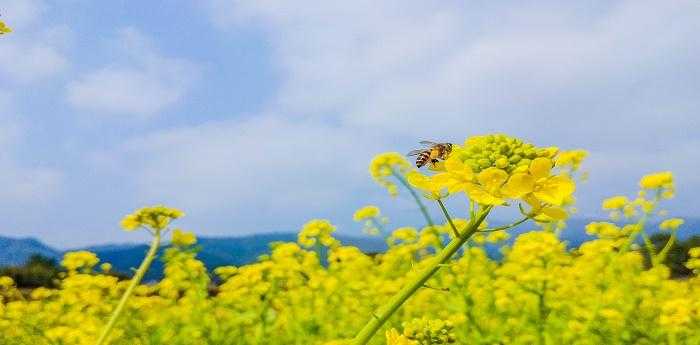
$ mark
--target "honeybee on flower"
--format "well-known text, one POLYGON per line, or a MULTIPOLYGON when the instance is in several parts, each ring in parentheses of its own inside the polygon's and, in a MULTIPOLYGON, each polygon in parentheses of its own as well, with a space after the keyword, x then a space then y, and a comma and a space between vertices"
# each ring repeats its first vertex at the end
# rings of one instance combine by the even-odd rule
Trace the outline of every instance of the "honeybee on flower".
POLYGON ((420 144, 427 146, 427 148, 413 150, 408 153, 407 156, 417 156, 415 161, 416 167, 420 168, 429 162, 433 168, 437 163, 441 160, 446 160, 449 156, 452 151, 453 144, 449 143, 437 143, 430 141, 421 141, 420 144))

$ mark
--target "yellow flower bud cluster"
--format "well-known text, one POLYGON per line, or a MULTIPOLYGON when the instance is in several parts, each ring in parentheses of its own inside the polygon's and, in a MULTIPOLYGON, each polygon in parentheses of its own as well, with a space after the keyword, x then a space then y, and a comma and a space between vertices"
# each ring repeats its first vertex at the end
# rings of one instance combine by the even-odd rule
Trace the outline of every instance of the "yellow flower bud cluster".
POLYGON ((478 173, 486 169, 493 167, 503 170, 509 174, 520 169, 526 169, 534 159, 541 157, 552 158, 557 152, 558 148, 540 148, 516 138, 502 134, 489 134, 491 135, 475 136, 471 137, 466 140, 463 147, 455 147, 451 156, 459 159, 466 165, 470 167, 473 172, 478 173))
POLYGON ((380 211, 378 207, 373 205, 367 205, 357 210, 353 215, 353 219, 355 222, 359 222, 365 220, 378 217, 380 215, 380 211))
POLYGON ((680 226, 684 224, 684 220, 680 218, 672 218, 664 220, 660 223, 659 228, 662 230, 674 231, 678 229, 680 226))
POLYGON ((74 272, 80 270, 90 270, 99 263, 99 259, 96 254, 88 251, 73 251, 65 254, 62 261, 61 260, 61 265, 66 268, 70 272, 74 272))
POLYGON ((143 226, 155 230, 162 230, 166 228, 172 220, 184 216, 183 212, 177 209, 168 207, 161 205, 155 205, 157 206, 145 207, 140 209, 124 217, 121 222, 122 228, 128 231, 132 231, 143 226))
POLYGON ((337 228, 327 220, 323 219, 315 219, 305 223, 298 235, 298 242, 302 247, 310 248, 319 244, 326 247, 334 247, 339 245, 339 241, 332 236, 332 234, 337 228))
POLYGON ((685 266, 694 271, 696 274, 700 272, 700 247, 695 247, 690 249, 688 253, 689 257, 689 260, 687 261, 685 266))
POLYGON ((196 258, 197 251, 187 247, 196 241, 195 235, 187 236, 185 243, 191 244, 179 245, 166 249, 163 256, 165 261, 164 276, 157 286, 159 295, 165 298, 173 300, 181 298, 185 298, 191 300, 200 300, 206 297, 208 293, 207 288, 210 282, 210 279, 204 263, 196 258))
POLYGON ((180 229, 175 229, 173 232, 171 241, 172 245, 184 247, 191 246, 197 243, 196 235, 192 232, 187 232, 180 229))
POLYGON ((454 331, 454 326, 450 321, 436 320, 425 318, 417 318, 403 324, 404 329, 403 334, 409 339, 414 341, 419 345, 439 345, 452 344, 456 342, 456 337, 454 331))
MULTIPOLYGON (((660 203, 665 199, 673 198, 675 189, 672 172, 660 172, 647 175, 640 179, 639 184, 641 188, 636 198, 631 199, 623 195, 618 195, 605 199, 602 203, 602 209, 609 211, 609 215, 612 220, 619 221, 623 216, 627 219, 630 220, 640 217, 648 218, 652 216, 667 217, 668 211, 658 209, 660 203)), ((679 218, 671 218, 661 222, 660 226, 661 230, 676 230, 683 224, 683 220, 679 218)))
POLYGON ((417 342, 407 338, 406 336, 398 332, 396 329, 392 328, 386 332, 386 345, 418 345, 417 342))
POLYGON ((381 211, 377 206, 371 205, 367 205, 357 210, 353 215, 353 220, 356 222, 363 222, 363 232, 370 235, 374 236, 379 235, 384 235, 383 230, 384 225, 388 223, 388 218, 381 215, 381 211))
POLYGON ((585 229, 587 234, 596 236, 602 239, 609 239, 613 240, 622 239, 626 239, 635 229, 634 225, 627 225, 622 228, 612 223, 606 222, 593 222, 586 225, 585 229))
POLYGON ((556 163, 557 167, 569 167, 573 172, 579 169, 582 163, 588 155, 588 151, 577 149, 579 150, 575 150, 561 151, 556 155, 556 163))
POLYGON ((227 280, 238 272, 238 268, 234 266, 221 266, 214 269, 214 273, 220 278, 223 280, 227 280))
POLYGON ((616 196, 609 198, 605 199, 602 203, 602 208, 606 210, 616 210, 624 208, 630 202, 628 198, 624 196, 616 196))
POLYGON ((0 35, 6 34, 12 32, 12 29, 5 24, 4 22, 0 21, 0 35))
POLYGON ((412 165, 406 159, 403 155, 397 152, 386 152, 375 156, 370 163, 369 171, 371 176, 378 184, 387 189, 390 195, 394 196, 398 195, 398 186, 390 178, 396 174, 400 176, 404 175, 412 169, 412 165))
POLYGON ((675 192, 675 188, 673 174, 669 171, 660 172, 647 175, 645 175, 639 182, 640 187, 644 189, 650 190, 654 190, 661 194, 662 198, 669 199, 673 198, 675 192))
POLYGON ((693 320, 694 315, 696 315, 699 310, 695 310, 693 301, 686 298, 675 298, 664 303, 662 307, 662 312, 659 318, 659 324, 672 330, 679 331, 689 326, 693 320))

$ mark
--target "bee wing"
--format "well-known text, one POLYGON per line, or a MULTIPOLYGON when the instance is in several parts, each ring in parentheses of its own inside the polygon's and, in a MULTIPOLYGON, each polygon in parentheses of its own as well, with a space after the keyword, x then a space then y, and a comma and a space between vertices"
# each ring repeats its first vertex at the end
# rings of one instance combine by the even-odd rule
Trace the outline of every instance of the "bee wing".
POLYGON ((431 141, 429 141, 423 140, 425 141, 420 141, 420 144, 428 146, 432 146, 437 145, 439 144, 431 141))
POLYGON ((426 150, 424 149, 416 149, 411 151, 406 154, 408 156, 415 156, 420 154, 426 150))

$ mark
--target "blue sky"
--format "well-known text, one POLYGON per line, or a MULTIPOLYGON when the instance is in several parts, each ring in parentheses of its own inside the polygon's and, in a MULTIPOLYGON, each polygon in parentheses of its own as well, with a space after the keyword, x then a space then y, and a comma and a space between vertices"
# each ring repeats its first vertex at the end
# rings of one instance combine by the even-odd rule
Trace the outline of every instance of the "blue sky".
POLYGON ((537 144, 589 149, 590 181, 579 186, 580 217, 600 217, 599 200, 618 193, 634 194, 639 176, 657 170, 673 170, 677 177, 678 196, 668 207, 673 215, 698 216, 700 125, 700 4, 696 1, 487 2, 341 1, 108 1, 0 0, 0 15, 16 32, 0 38, 0 199, 1 235, 38 237, 52 245, 63 248, 101 243, 145 240, 145 235, 121 232, 117 226, 121 216, 142 205, 163 203, 184 209, 188 215, 179 224, 205 236, 295 230, 312 217, 329 218, 348 233, 360 231, 351 221, 352 210, 367 203, 380 204, 396 226, 415 224, 419 219, 408 198, 391 199, 368 178, 367 165, 374 154, 385 151, 409 152, 422 139, 462 142, 466 136, 498 131, 520 136, 537 144))

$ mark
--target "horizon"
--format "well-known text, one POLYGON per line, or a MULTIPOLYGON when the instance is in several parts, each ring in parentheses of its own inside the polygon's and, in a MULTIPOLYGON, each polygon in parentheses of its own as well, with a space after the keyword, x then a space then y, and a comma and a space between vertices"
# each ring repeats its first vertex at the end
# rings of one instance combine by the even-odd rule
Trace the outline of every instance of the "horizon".
MULTIPOLYGON (((0 234, 0 239, 5 238, 13 240, 35 240, 53 250, 61 252, 114 246, 115 247, 148 246, 146 242, 136 240, 120 242, 105 242, 73 247, 58 247, 44 241, 41 238, 16 236, 0 234)), ((278 231, 247 233, 237 233, 230 235, 196 235, 199 240, 222 240, 253 237, 258 236, 291 235, 297 235, 298 231, 290 230, 288 231, 278 231)), ((700 236, 700 217, 685 218, 685 224, 681 228, 678 238, 682 240, 694 236, 700 236)), ((612 222, 608 219, 571 217, 567 221, 567 226, 563 232, 562 239, 571 238, 571 223, 580 223, 575 225, 587 224, 591 222, 612 222)), ((337 236, 355 239, 378 239, 382 240, 381 237, 373 236, 363 232, 359 225, 355 231, 340 229, 336 233, 337 236)), ((530 231, 522 228, 528 226, 536 226, 530 221, 516 227, 513 231, 514 236, 515 235, 530 231)), ((585 238, 593 238, 593 236, 586 233, 582 227, 578 233, 585 238)), ((650 234, 661 233, 666 233, 658 229, 651 229, 650 234)), ((657 226, 659 222, 652 219, 648 224, 651 226, 657 226)), ((170 243, 167 240, 165 244, 170 243)))
POLYGON ((67 248, 126 241, 146 242, 148 234, 120 231, 120 218, 144 205, 163 204, 181 209, 188 215, 175 224, 204 237, 266 232, 282 228, 295 231, 312 218, 327 218, 340 228, 352 228, 352 211, 368 203, 379 205, 396 226, 420 222, 406 193, 394 200, 372 181, 366 170, 373 155, 387 151, 409 152, 422 140, 462 143, 468 136, 498 132, 516 136, 541 146, 558 145, 563 149, 584 149, 591 152, 583 167, 591 177, 577 189, 579 215, 588 218, 605 218, 599 206, 604 198, 619 194, 634 196, 640 176, 665 169, 674 172, 678 196, 666 204, 671 216, 698 217, 700 212, 695 193, 700 189, 699 162, 694 158, 700 150, 700 43, 700 4, 693 1, 639 3, 634 1, 571 3, 545 2, 533 4, 506 2, 474 7, 456 2, 425 3, 417 2, 241 2, 213 0, 169 3, 85 2, 46 0, 5 0, 0 6, 1 19, 14 30, 0 39, 0 159, 2 235, 35 237, 52 246, 67 248))

